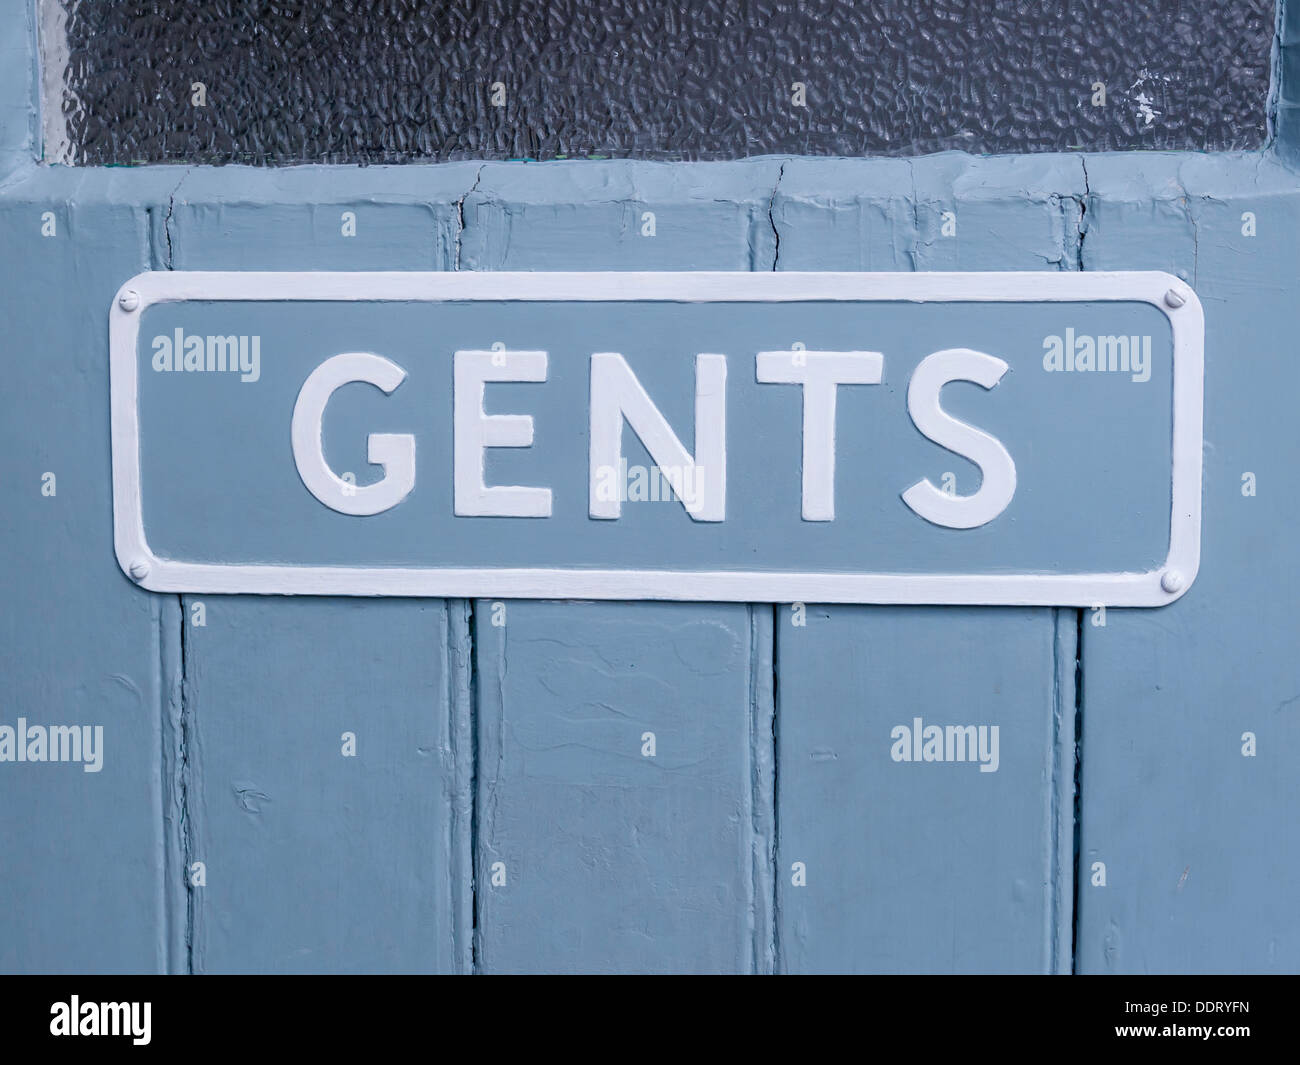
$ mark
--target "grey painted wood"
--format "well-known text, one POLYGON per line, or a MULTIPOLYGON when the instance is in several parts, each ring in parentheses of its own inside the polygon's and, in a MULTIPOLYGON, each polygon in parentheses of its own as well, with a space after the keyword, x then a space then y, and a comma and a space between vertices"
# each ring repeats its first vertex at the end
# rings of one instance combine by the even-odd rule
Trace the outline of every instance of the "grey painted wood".
POLYGON ((478 966, 485 972, 748 972, 766 966, 765 913, 761 799, 751 752, 753 688, 764 680, 751 671, 755 648, 749 608, 742 605, 703 607, 681 604, 478 602, 475 611, 478 742, 477 830, 478 966))
MULTIPOLYGON (((676 604, 506 603, 506 626, 494 628, 489 600, 475 605, 478 737, 477 839, 478 965, 481 971, 768 971, 772 965, 770 627, 767 608, 676 604), (640 754, 643 733, 654 732, 657 754, 651 759, 640 754), (504 862, 508 886, 493 887, 492 866, 504 862)), ((633 181, 614 163, 550 172, 487 164, 465 203, 461 266, 473 269, 767 269, 776 250, 767 211, 780 168, 776 162, 754 166, 648 167, 633 181), (646 211, 654 214, 653 236, 646 236, 646 211)))
MULTIPOLYGON (((1017 609, 809 607, 802 620, 791 605, 777 608, 776 674, 779 969, 790 972, 1051 972, 1069 968, 1073 675, 1074 611, 1017 609), (920 719, 926 725, 999 726, 1000 766, 987 774, 972 764, 900 763, 891 759, 891 729, 920 719)), ((818 166, 797 161, 787 164, 772 210, 781 250, 778 267, 793 269, 1072 269, 1083 172, 1059 160, 979 160, 941 156, 906 164, 883 161, 818 166)), ((838 472, 843 489, 854 483, 847 463, 838 472)))
POLYGON ((288 600, 208 596, 204 628, 191 624, 196 599, 186 597, 185 655, 186 863, 204 862, 206 886, 193 887, 192 969, 197 972, 446 972, 464 968, 469 948, 452 885, 464 873, 456 844, 457 758, 469 755, 455 743, 460 705, 447 652, 449 621, 443 601, 288 600), (349 735, 355 737, 355 756, 345 756, 349 735))
POLYGON ((1300 850, 1300 803, 1294 755, 1300 740, 1300 662, 1295 649, 1294 603, 1300 590, 1292 555, 1300 508, 1295 490, 1297 366, 1294 339, 1299 322, 1293 293, 1300 278, 1295 242, 1300 206, 1294 175, 1257 159, 1231 158, 1188 161, 1148 160, 1137 176, 1119 160, 1089 161, 1092 189, 1084 254, 1088 269, 1154 268, 1186 271, 1206 309, 1204 525, 1200 576, 1185 598, 1160 611, 1109 611, 1105 625, 1083 624, 1082 791, 1078 965, 1081 972, 1294 972, 1300 968, 1300 936, 1293 916, 1295 856, 1300 850), (1254 474, 1255 496, 1243 494, 1246 474, 1254 474), (1254 215, 1256 236, 1245 235, 1247 211, 1254 215), (1247 732, 1254 735, 1255 754, 1247 757, 1247 732))
POLYGON ((7 315, 2 534, 16 560, 2 583, 8 721, 103 722, 109 743, 101 775, 66 766, 0 766, 0 829, 19 861, 5 863, 0 967, 27 970, 471 968, 471 895, 478 894, 478 967, 817 969, 1069 969, 1074 611, 810 609, 804 630, 772 608, 509 603, 507 629, 495 631, 484 603, 441 604, 208 598, 206 627, 181 629, 194 603, 142 595, 120 576, 111 554, 104 307, 120 280, 147 265, 309 266, 455 264, 480 267, 985 268, 1071 266, 1186 269, 1208 308, 1205 567, 1187 599, 1162 611, 1112 611, 1102 629, 1083 611, 1080 971, 1295 970, 1299 951, 1289 913, 1295 840, 1293 587, 1286 530, 1293 527, 1291 391, 1296 179, 1264 158, 1117 158, 756 164, 752 167, 556 169, 462 167, 437 177, 351 172, 43 172, 8 178, 0 193, 5 249, 18 249, 0 298, 7 315), (889 759, 889 729, 919 714, 929 723, 999 723, 1001 766, 900 765, 889 759), (624 747, 617 713, 581 714, 588 690, 656 726, 705 756, 703 761, 652 766, 624 747), (304 203, 359 207, 359 230, 392 247, 341 245, 304 203), (738 653, 713 655, 700 682, 699 640, 676 641, 702 626, 738 653), (352 715, 365 714, 354 762, 338 753, 352 715), (208 886, 184 890, 189 860, 207 862, 208 886), (492 894, 493 860, 506 860, 511 896, 492 894), (659 236, 644 239, 634 221, 654 206, 659 236), (44 209, 57 214, 60 237, 39 237, 44 209), (39 495, 44 470, 59 474, 57 497, 39 495), (1091 887, 1091 862, 1107 862, 1107 887, 1091 887), (789 883, 793 861, 807 862, 807 887, 789 883), (477 788, 469 788, 472 746, 480 746, 477 788), (1242 234, 1244 211, 1257 214, 1258 236, 1242 234), (663 899, 689 898, 692 907, 668 914, 663 899), (1258 494, 1241 494, 1243 473, 1256 474, 1258 494), (1245 731, 1256 734, 1256 756, 1242 757, 1245 731), (943 236, 945 210, 955 210, 956 236, 943 236))
POLYGON ((0 244, 5 258, 0 311, 4 321, 4 413, 0 420, 0 540, 7 554, 0 588, 0 634, 4 678, 0 725, 102 727, 102 769, 88 774, 80 763, 5 763, 0 770, 0 970, 26 972, 149 972, 165 968, 168 942, 163 875, 164 854, 161 702, 165 695, 167 665, 160 628, 166 604, 132 587, 113 563, 107 391, 107 340, 103 314, 122 279, 148 266, 148 217, 142 207, 69 200, 28 188, 0 199, 0 244))
MULTIPOLYGON (((206 597, 206 627, 191 625, 196 599, 187 596, 179 784, 187 820, 181 848, 185 869, 204 861, 208 885, 190 888, 191 940, 187 965, 195 971, 467 971, 472 963, 469 846, 471 825, 468 655, 465 605, 437 600, 408 601, 206 597), (345 733, 355 734, 355 757, 344 756, 345 733)), ((349 200, 347 179, 327 204, 314 200, 303 174, 262 177, 272 207, 226 199, 220 175, 200 174, 174 190, 160 245, 174 268, 450 267, 454 258, 459 186, 469 176, 452 172, 393 203, 364 193, 349 200), (355 214, 356 237, 344 236, 344 211, 355 214)))

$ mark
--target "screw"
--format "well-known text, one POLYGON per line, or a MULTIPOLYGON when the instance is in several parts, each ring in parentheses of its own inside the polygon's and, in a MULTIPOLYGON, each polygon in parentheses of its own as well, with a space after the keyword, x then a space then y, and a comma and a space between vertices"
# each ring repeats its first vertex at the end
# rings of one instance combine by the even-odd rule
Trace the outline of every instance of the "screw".
POLYGON ((147 577, 150 571, 150 567, 147 561, 141 559, 137 559, 130 564, 129 570, 131 577, 137 581, 141 581, 147 577))
POLYGON ((134 290, 128 290, 120 295, 118 302, 122 310, 129 312, 136 310, 140 304, 140 298, 138 293, 134 290))
POLYGON ((1186 302, 1185 298, 1181 293, 1174 289, 1170 289, 1165 294, 1164 301, 1169 308, 1176 309, 1182 307, 1186 302))
POLYGON ((1173 594, 1182 590, 1184 586, 1184 578, 1180 571, 1174 570, 1169 570, 1163 574, 1161 581, 1162 588, 1168 593, 1173 594))

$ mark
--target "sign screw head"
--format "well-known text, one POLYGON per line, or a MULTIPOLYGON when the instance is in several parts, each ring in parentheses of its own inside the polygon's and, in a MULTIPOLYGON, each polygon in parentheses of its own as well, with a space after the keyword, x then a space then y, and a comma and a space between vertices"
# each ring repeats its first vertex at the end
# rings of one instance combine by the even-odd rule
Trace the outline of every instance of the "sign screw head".
POLYGON ((1187 302, 1182 293, 1174 289, 1170 289, 1165 294, 1164 301, 1169 308, 1176 309, 1181 307, 1187 302))
POLYGON ((129 571, 132 578, 137 581, 142 581, 148 576, 150 569, 148 562, 143 559, 137 559, 130 564, 129 571))
POLYGON ((1185 583, 1183 575, 1177 570, 1169 570, 1164 573, 1161 579, 1161 586, 1168 593, 1173 594, 1182 590, 1185 583))
POLYGON ((120 295, 118 302, 122 310, 129 312, 136 310, 140 304, 140 298, 138 293, 134 290, 127 290, 120 295))

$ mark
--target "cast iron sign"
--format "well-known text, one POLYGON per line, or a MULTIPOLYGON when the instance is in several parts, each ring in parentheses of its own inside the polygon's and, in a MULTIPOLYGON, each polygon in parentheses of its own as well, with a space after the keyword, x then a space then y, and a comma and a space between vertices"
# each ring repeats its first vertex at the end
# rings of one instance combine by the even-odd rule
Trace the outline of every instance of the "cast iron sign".
POLYGON ((128 280, 110 311, 115 545, 121 567, 141 587, 162 592, 1052 605, 1161 606, 1185 592, 1199 567, 1203 315, 1195 293, 1164 273, 153 273, 128 280))

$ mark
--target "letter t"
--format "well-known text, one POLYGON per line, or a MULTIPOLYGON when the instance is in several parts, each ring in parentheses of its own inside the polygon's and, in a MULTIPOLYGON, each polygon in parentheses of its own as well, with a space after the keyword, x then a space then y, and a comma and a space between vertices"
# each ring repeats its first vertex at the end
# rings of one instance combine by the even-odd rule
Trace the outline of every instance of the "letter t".
POLYGON ((880 384, 883 371, 883 355, 877 352, 857 351, 767 351, 758 353, 756 361, 757 380, 762 383, 801 384, 803 388, 802 517, 807 521, 830 521, 834 519, 834 482, 836 447, 836 406, 838 386, 842 384, 880 384))

